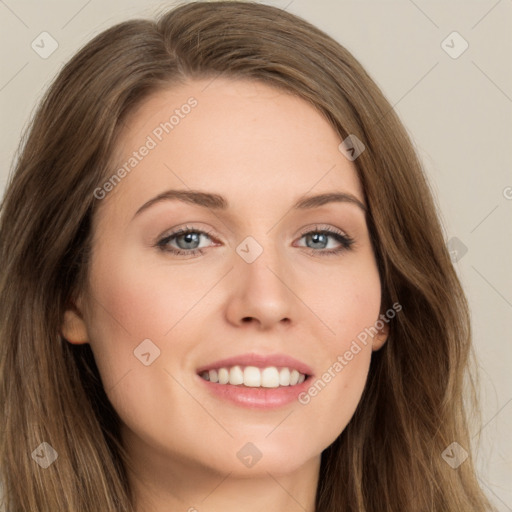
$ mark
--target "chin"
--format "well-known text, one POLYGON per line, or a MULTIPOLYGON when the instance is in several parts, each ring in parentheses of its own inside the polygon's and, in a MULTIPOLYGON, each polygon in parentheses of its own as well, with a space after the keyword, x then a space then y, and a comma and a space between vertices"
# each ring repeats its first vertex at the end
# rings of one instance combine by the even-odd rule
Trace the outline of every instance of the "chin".
POLYGON ((230 473, 234 476, 243 477, 268 476, 268 472, 274 476, 289 474, 299 470, 312 459, 320 457, 323 447, 311 444, 311 435, 308 443, 304 433, 298 433, 294 439, 290 439, 291 434, 287 433, 287 437, 271 434, 267 439, 263 436, 238 436, 226 444, 219 445, 220 452, 214 451, 208 461, 202 462, 213 470, 223 474, 230 473))

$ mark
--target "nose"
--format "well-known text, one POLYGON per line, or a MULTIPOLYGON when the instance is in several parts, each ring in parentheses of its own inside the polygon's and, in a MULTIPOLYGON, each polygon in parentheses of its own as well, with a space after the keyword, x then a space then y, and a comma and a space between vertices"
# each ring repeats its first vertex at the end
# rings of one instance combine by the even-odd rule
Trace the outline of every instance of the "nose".
POLYGON ((285 326, 290 325, 295 319, 298 298, 293 291, 293 279, 290 267, 286 267, 286 262, 280 261, 274 253, 270 254, 270 250, 265 248, 262 254, 252 263, 248 263, 236 255, 235 269, 230 273, 229 296, 226 311, 227 318, 230 323, 239 327, 253 325, 260 330, 267 330, 280 325, 285 326))

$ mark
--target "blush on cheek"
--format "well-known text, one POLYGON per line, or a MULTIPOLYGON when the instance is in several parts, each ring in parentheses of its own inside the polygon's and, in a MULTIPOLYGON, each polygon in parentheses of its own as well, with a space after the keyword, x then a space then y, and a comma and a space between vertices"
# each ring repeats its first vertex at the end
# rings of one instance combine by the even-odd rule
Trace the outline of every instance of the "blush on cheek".
MULTIPOLYGON (((373 326, 379 317, 381 294, 380 278, 377 269, 368 263, 371 259, 370 254, 365 252, 344 267, 340 266, 339 271, 331 272, 326 280, 325 286, 321 288, 322 294, 318 292, 314 300, 310 299, 310 303, 317 304, 318 315, 330 328, 331 335, 326 338, 330 347, 338 353, 348 350, 353 339, 373 326)), ((371 338, 367 341, 371 344, 371 338)))
MULTIPOLYGON (((200 308, 206 301, 202 300, 215 283, 223 276, 214 269, 203 269, 199 275, 197 270, 178 265, 174 267, 149 254, 145 258, 138 255, 140 248, 131 252, 127 249, 125 254, 116 261, 115 268, 109 263, 110 273, 104 274, 96 282, 96 289, 102 303, 120 325, 133 336, 134 340, 149 338, 162 339, 185 315, 190 322, 191 315, 200 316, 200 308)), ((102 264, 98 260, 98 267, 102 264)))
MULTIPOLYGON (((329 352, 334 359, 348 351, 348 357, 350 357, 350 351, 359 353, 364 349, 372 346, 372 340, 377 331, 376 327, 376 323, 379 318, 380 302, 377 296, 367 296, 365 300, 340 302, 340 306, 332 310, 328 318, 332 319, 331 330, 334 334, 325 338, 327 343, 329 352)), ((324 309, 324 316, 326 312, 324 309)))

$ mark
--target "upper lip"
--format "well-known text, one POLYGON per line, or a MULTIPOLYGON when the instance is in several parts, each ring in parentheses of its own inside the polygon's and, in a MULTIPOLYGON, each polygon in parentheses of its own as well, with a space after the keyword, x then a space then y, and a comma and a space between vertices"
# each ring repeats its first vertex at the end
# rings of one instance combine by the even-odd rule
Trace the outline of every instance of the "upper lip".
POLYGON ((231 367, 236 365, 241 366, 253 366, 261 368, 270 367, 287 367, 292 369, 296 369, 300 373, 307 375, 312 375, 313 371, 308 365, 292 357, 285 354, 269 354, 265 355, 252 353, 247 353, 215 361, 202 366, 197 369, 198 374, 208 370, 231 367))

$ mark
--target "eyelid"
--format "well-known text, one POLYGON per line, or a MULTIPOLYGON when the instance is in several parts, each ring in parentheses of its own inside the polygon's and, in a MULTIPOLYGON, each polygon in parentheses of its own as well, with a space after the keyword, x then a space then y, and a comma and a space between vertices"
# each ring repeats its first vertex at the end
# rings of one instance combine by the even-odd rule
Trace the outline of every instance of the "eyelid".
POLYGON ((346 232, 330 225, 326 224, 325 225, 319 224, 313 224, 308 227, 304 228, 300 231, 300 236, 303 236, 312 232, 320 232, 324 231, 338 234, 345 237, 349 239, 351 238, 346 232))
POLYGON ((190 232, 197 232, 205 235, 213 239, 217 239, 221 238, 215 234, 215 230, 212 228, 208 228, 204 229, 198 226, 193 226, 187 225, 180 227, 175 228, 171 228, 160 235, 156 239, 156 244, 167 238, 172 237, 176 237, 182 234, 190 232))

